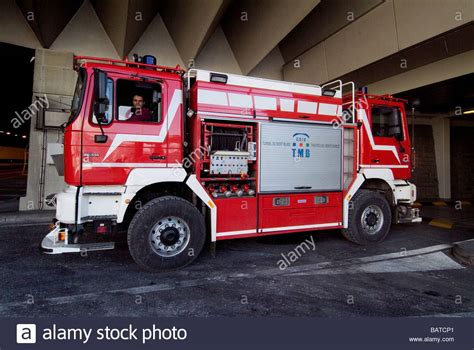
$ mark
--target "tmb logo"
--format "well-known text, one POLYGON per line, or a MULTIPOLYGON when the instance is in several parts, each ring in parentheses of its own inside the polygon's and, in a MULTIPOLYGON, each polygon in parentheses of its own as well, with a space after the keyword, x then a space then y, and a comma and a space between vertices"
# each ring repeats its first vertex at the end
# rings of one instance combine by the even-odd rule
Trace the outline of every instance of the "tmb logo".
POLYGON ((292 150, 292 155, 293 159, 297 159, 310 158, 310 152, 309 135, 305 133, 296 133, 293 135, 292 150))

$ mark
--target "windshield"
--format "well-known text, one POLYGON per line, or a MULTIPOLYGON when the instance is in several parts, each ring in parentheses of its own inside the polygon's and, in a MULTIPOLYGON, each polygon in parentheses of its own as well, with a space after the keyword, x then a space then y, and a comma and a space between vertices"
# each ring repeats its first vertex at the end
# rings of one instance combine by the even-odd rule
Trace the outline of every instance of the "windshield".
POLYGON ((70 114, 69 118, 68 123, 69 124, 75 119, 80 110, 82 103, 83 95, 86 83, 86 76, 85 71, 84 69, 80 69, 78 73, 78 76, 74 93, 71 104, 70 114))

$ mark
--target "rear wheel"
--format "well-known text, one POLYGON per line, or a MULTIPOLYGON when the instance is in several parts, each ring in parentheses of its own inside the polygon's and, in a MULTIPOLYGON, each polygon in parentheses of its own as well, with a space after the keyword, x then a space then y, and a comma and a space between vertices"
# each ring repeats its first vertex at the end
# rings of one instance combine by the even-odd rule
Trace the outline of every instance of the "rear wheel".
POLYGON ((381 242, 385 239, 389 232, 391 224, 391 210, 387 199, 381 194, 373 191, 365 190, 359 190, 354 196, 351 201, 349 210, 348 227, 342 231, 344 237, 353 242, 362 245, 381 242))
POLYGON ((147 203, 136 213, 131 222, 128 231, 128 244, 130 252, 134 260, 141 268, 152 271, 156 271, 179 268, 189 264, 201 253, 205 240, 205 226, 203 217, 196 207, 182 198, 171 196, 167 196, 154 199, 147 203))

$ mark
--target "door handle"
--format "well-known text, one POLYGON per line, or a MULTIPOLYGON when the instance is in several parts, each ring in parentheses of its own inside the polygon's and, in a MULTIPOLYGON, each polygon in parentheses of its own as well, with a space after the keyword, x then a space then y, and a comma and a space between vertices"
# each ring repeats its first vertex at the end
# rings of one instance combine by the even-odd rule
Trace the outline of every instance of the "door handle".
POLYGON ((372 159, 371 162, 374 163, 380 163, 380 159, 372 159))
POLYGON ((153 154, 148 157, 152 160, 163 160, 167 157, 166 156, 157 154, 153 154))

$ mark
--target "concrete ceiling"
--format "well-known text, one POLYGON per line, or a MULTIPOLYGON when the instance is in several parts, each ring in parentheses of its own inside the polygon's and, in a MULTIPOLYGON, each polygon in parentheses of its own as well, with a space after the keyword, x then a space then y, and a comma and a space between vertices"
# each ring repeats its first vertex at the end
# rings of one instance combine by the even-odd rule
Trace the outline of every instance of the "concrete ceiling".
POLYGON ((427 40, 416 45, 400 51, 395 54, 351 72, 338 78, 344 81, 354 81, 357 86, 365 86, 378 81, 424 66, 433 62, 439 61, 474 49, 474 21, 469 24, 456 28, 430 40, 427 40), (408 66, 401 65, 401 62, 409 62, 408 66))
POLYGON ((279 48, 286 63, 294 59, 347 25, 351 23, 384 1, 382 0, 360 0, 356 1, 344 0, 321 0, 321 3, 317 6, 287 35, 280 41, 279 48))
POLYGON ((34 32, 37 38, 43 47, 49 48, 54 41, 77 11, 85 0, 71 0, 67 1, 59 0, 16 0, 16 4, 20 9, 27 22, 34 32))
POLYGON ((184 62, 188 63, 188 61, 195 59, 216 28, 231 1, 229 0, 202 0, 198 1, 180 0, 164 0, 160 2, 160 14, 184 62))
POLYGON ((247 74, 258 65, 258 63, 270 53, 291 30, 319 4, 320 0, 297 0, 293 1, 283 0, 241 0, 232 2, 221 24, 228 41, 243 73, 247 74))
POLYGON ((159 8, 160 1, 140 0, 91 0, 93 7, 119 55, 122 58, 128 55, 133 47, 157 13, 159 8))

